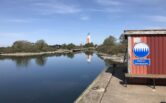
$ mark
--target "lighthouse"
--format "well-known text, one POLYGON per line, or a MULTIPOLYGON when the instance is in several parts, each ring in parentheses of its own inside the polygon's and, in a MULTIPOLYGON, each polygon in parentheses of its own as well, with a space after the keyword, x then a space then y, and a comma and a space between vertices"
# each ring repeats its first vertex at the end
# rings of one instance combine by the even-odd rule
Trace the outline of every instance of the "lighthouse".
POLYGON ((87 44, 91 43, 91 39, 90 32, 87 36, 86 41, 87 44))

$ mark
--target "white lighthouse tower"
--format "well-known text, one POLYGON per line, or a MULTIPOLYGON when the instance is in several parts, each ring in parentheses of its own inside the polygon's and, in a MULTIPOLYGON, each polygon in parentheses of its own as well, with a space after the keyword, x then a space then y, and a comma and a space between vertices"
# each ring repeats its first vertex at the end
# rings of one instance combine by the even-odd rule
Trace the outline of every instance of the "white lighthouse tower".
POLYGON ((87 44, 91 43, 91 39, 90 32, 87 36, 86 41, 87 44))

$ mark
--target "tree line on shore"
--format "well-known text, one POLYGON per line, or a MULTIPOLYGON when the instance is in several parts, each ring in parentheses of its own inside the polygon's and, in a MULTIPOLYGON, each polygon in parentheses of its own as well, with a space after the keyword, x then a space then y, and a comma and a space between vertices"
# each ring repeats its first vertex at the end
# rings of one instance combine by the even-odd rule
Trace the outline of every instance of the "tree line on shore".
POLYGON ((34 43, 24 40, 16 41, 13 43, 11 47, 1 47, 0 49, 0 53, 8 53, 25 52, 41 52, 52 51, 56 51, 58 49, 68 49, 68 50, 84 48, 89 48, 93 47, 94 48, 99 52, 110 54, 124 53, 126 49, 127 45, 127 41, 122 38, 119 39, 119 42, 117 42, 117 39, 113 36, 109 36, 109 37, 105 39, 103 43, 100 45, 96 45, 92 43, 90 43, 83 45, 79 45, 79 46, 72 43, 68 44, 56 45, 49 45, 43 40, 39 40, 34 43))
POLYGON ((15 41, 12 45, 11 47, 0 47, 0 53, 12 53, 27 52, 43 52, 52 51, 56 51, 58 49, 65 49, 69 50, 83 48, 94 47, 94 44, 92 43, 87 44, 83 45, 79 45, 79 46, 72 43, 59 45, 49 45, 43 40, 38 40, 34 43, 24 40, 18 40, 20 41, 15 41))
POLYGON ((112 54, 125 53, 127 48, 127 40, 122 36, 121 35, 119 39, 117 39, 113 36, 111 35, 105 39, 102 44, 103 45, 98 46, 97 51, 102 52, 100 53, 112 54))

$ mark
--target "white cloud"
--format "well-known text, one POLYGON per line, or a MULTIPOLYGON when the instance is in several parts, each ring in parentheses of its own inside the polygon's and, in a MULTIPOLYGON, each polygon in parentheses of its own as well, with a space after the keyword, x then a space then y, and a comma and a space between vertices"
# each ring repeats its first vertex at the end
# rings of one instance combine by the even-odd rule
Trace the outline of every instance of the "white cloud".
POLYGON ((18 33, 14 33, 10 32, 12 33, 8 32, 0 32, 0 38, 1 36, 0 41, 0 43, 2 47, 4 47, 11 46, 14 41, 19 40, 19 37, 20 39, 23 35, 24 36, 22 32, 22 34, 18 33), (16 40, 16 38, 17 38, 17 39, 16 40))
MULTIPOLYGON (((122 2, 118 0, 97 0, 97 3, 104 5, 108 5, 109 7, 109 5, 116 6, 123 5, 123 2, 122 2)), ((122 1, 123 1, 124 0, 122 0, 122 1)))
MULTIPOLYGON (((35 42, 37 40, 36 35, 40 34, 42 33, 38 32, 34 31, 35 32, 0 32, 0 45, 5 46, 11 46, 13 43, 14 42, 18 40, 27 40, 33 42, 35 42)), ((42 37, 41 34, 40 37, 42 37)))
POLYGON ((88 16, 82 16, 80 19, 84 21, 86 21, 90 19, 90 17, 88 16))
POLYGON ((33 32, 16 32, 18 33, 10 32, 0 32, 0 37, 3 38, 18 38, 25 37, 25 39, 27 35, 28 36, 30 34, 36 34, 33 32))
POLYGON ((15 23, 28 23, 32 21, 31 19, 6 19, 2 21, 8 22, 12 23, 10 22, 15 23))
POLYGON ((19 22, 17 23, 22 22, 28 22, 22 19, 12 19, 7 21, 12 22, 19 22))
POLYGON ((102 6, 105 6, 99 9, 91 9, 91 11, 97 12, 101 12, 105 13, 103 12, 110 13, 116 13, 124 11, 124 6, 125 8, 126 9, 125 5, 126 7, 126 2, 125 2, 122 0, 96 0, 96 3, 102 6))
POLYGON ((103 9, 89 9, 89 11, 96 12, 101 12, 105 13, 107 12, 110 13, 108 12, 113 13, 122 12, 124 10, 120 8, 105 8, 103 9))
POLYGON ((153 21, 160 22, 166 22, 166 16, 156 15, 158 16, 148 16, 149 19, 153 21))
POLYGON ((142 4, 146 5, 159 4, 164 2, 166 0, 96 0, 97 2, 98 3, 102 5, 104 5, 111 6, 109 5, 114 6, 120 6, 125 5, 125 6, 130 4, 131 5, 135 5, 142 4))
POLYGON ((146 26, 147 29, 165 29, 165 27, 155 26, 146 26))
POLYGON ((50 14, 70 14, 82 12, 80 11, 82 10, 74 5, 69 5, 61 3, 55 2, 57 3, 37 3, 33 4, 38 8, 38 12, 39 11, 43 14, 47 14, 45 15, 50 14))

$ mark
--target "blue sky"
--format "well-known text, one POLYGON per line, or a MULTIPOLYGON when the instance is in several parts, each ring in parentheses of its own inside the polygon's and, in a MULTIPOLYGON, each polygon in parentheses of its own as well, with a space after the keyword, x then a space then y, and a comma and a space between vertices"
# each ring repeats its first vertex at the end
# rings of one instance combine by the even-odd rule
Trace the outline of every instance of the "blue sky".
POLYGON ((85 43, 86 35, 90 32, 93 43, 101 44, 105 38, 109 36, 109 35, 113 35, 118 38, 122 34, 124 29, 143 29, 162 28, 166 28, 166 0, 0 0, 0 46, 7 46, 11 45, 14 41, 19 40, 27 40, 33 42, 39 39, 43 39, 49 44, 56 44, 71 43, 71 42, 76 44, 85 43))

